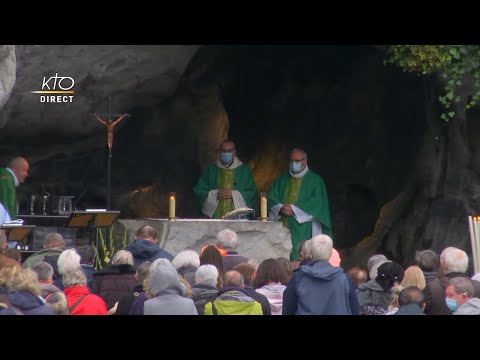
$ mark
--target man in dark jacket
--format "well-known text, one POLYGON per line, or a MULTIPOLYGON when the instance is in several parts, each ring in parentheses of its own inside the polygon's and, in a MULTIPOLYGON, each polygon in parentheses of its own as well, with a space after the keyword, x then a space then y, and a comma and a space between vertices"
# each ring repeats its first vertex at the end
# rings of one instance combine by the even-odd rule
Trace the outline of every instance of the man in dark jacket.
MULTIPOLYGON (((450 279, 457 277, 464 277, 469 278, 467 271, 469 259, 467 254, 463 250, 453 247, 448 247, 443 250, 440 256, 440 272, 442 275, 428 283, 424 290, 425 300, 425 313, 428 315, 452 315, 452 311, 447 306, 445 299, 445 291, 448 285, 450 279)), ((474 297, 480 298, 480 282, 473 280, 471 280, 474 290, 474 297)))
POLYGON ((312 262, 299 268, 294 273, 283 294, 283 302, 282 315, 351 315, 358 313, 358 301, 354 291, 354 286, 345 273, 341 268, 332 266, 328 261, 331 256, 333 247, 332 239, 329 236, 321 234, 314 237, 310 240, 312 262))
POLYGON ((136 233, 135 240, 124 249, 132 253, 134 260, 134 268, 137 269, 140 264, 146 261, 152 262, 159 258, 165 258, 172 262, 173 258, 173 255, 166 251, 160 248, 157 244, 158 240, 156 231, 153 227, 148 225, 145 225, 138 229, 136 233))
POLYGON ((414 286, 408 286, 402 290, 399 294, 399 301, 398 299, 399 306, 399 310, 393 315, 425 315, 423 311, 425 307, 423 292, 418 287, 414 286))

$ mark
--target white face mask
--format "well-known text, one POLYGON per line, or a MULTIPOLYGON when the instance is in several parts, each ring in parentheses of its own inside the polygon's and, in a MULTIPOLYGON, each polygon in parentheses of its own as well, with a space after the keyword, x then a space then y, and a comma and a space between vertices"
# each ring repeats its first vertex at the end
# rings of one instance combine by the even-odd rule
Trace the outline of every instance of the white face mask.
POLYGON ((290 161, 290 169, 292 173, 296 174, 302 171, 302 161, 290 161))

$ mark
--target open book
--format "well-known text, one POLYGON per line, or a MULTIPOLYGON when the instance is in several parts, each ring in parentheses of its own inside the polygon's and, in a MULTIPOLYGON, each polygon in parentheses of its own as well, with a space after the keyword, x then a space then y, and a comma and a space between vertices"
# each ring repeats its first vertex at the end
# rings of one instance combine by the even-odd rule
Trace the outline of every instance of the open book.
POLYGON ((3 223, 1 226, 3 227, 7 227, 11 226, 13 227, 18 226, 22 226, 23 224, 23 219, 19 219, 15 220, 3 223))
POLYGON ((243 208, 239 208, 232 211, 224 215, 223 219, 228 220, 240 219, 245 217, 254 213, 254 210, 250 208, 245 207, 243 208))

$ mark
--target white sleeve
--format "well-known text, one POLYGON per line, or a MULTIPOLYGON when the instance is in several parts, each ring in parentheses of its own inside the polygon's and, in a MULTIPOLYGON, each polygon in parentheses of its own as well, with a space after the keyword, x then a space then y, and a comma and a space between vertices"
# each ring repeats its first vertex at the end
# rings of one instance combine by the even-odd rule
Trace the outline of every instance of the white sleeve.
POLYGON ((215 212, 218 205, 218 200, 217 198, 218 194, 218 190, 210 190, 206 199, 202 207, 202 212, 206 215, 211 218, 215 212))
POLYGON ((311 221, 315 218, 312 215, 308 214, 296 206, 292 204, 291 207, 294 214, 295 215, 293 215, 300 224, 311 221))
POLYGON ((231 190, 234 207, 236 209, 243 208, 247 207, 247 206, 242 194, 237 190, 231 190))
POLYGON ((280 218, 281 218, 280 211, 283 206, 281 203, 271 207, 269 211, 269 216, 271 220, 276 221, 280 218))

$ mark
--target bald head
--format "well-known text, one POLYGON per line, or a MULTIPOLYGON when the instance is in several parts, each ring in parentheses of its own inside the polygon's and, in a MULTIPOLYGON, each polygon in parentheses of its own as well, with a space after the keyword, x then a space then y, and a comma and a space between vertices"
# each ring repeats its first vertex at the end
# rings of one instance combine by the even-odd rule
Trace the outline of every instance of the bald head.
POLYGON ((307 165, 307 155, 305 151, 301 149, 297 148, 295 148, 290 152, 289 159, 290 169, 292 173, 298 173, 304 170, 307 165))
POLYGON ((17 178, 17 179, 20 184, 23 183, 28 175, 29 171, 29 164, 27 160, 25 158, 21 157, 16 157, 11 160, 9 166, 14 173, 17 178))
POLYGON ((227 271, 224 275, 223 284, 224 282, 224 287, 229 287, 227 286, 235 287, 244 288, 244 280, 243 276, 239 272, 234 270, 229 270, 231 271, 227 271))
POLYGON ((299 161, 297 160, 304 159, 306 162, 308 159, 307 153, 302 149, 300 148, 295 148, 290 151, 290 160, 299 161))

